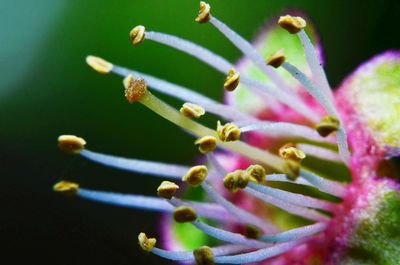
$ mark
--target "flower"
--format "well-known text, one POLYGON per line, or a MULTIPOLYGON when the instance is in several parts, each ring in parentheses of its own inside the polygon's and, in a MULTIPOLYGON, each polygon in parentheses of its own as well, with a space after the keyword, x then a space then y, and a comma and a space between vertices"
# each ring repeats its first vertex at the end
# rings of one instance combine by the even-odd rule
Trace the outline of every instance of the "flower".
POLYGON ((197 22, 211 24, 243 52, 245 58, 236 65, 198 45, 167 34, 149 31, 140 25, 129 32, 133 45, 144 45, 146 41, 155 41, 188 53, 228 76, 222 85, 226 90, 226 104, 219 103, 188 89, 148 75, 112 64, 98 57, 88 56, 87 63, 100 74, 113 73, 122 76, 126 99, 130 103, 139 103, 197 137, 194 142, 205 159, 192 167, 111 156, 87 150, 85 139, 71 135, 59 136, 58 143, 60 149, 70 154, 78 154, 92 161, 119 169, 167 178, 190 186, 184 191, 179 191, 181 183, 163 181, 156 190, 160 198, 137 195, 128 195, 84 189, 75 183, 63 181, 56 184, 53 190, 69 195, 121 206, 154 210, 166 213, 163 218, 162 227, 167 249, 159 248, 156 238, 149 238, 144 232, 138 235, 139 246, 145 251, 176 261, 194 261, 198 264, 358 264, 399 264, 400 258, 400 199, 399 186, 387 164, 387 159, 398 154, 400 149, 399 127, 396 118, 399 114, 400 53, 392 51, 380 55, 363 65, 346 80, 334 94, 331 90, 323 69, 322 52, 313 29, 302 17, 287 15, 280 18, 277 26, 270 26, 252 45, 211 14, 211 6, 201 1, 197 22), (185 102, 179 112, 149 92, 149 88, 181 99, 185 102), (209 112, 223 119, 213 130, 202 125, 198 121, 209 112), (178 199, 178 195, 184 198, 193 191, 199 192, 206 202, 178 199), (197 247, 189 251, 176 250, 193 245, 197 247), (261 55, 271 55, 265 60, 261 55))

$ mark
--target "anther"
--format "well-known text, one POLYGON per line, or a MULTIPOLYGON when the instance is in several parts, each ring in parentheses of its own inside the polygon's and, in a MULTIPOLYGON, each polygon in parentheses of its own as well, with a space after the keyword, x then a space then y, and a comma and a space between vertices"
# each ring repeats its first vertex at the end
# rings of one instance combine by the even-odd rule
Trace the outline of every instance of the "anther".
POLYGON ((199 146, 199 150, 202 154, 206 154, 211 152, 215 150, 217 146, 217 141, 216 137, 212 136, 203 136, 195 141, 195 144, 199 146))
POLYGON ((99 57, 89 55, 89 56, 86 57, 86 61, 89 66, 96 71, 101 74, 106 74, 110 73, 113 67, 113 64, 99 57))
POLYGON ((254 164, 256 165, 250 165, 246 170, 250 176, 250 180, 260 184, 265 184, 265 178, 266 172, 264 168, 260 165, 254 164))
POLYGON ((146 94, 147 90, 147 85, 144 79, 140 78, 135 79, 132 75, 128 75, 123 81, 123 82, 125 89, 125 96, 129 103, 137 102, 146 94))
POLYGON ((159 186, 157 189, 157 192, 158 196, 166 199, 170 199, 174 196, 176 192, 179 188, 179 186, 173 182, 167 181, 163 181, 159 186))
POLYGON ((205 110, 201 106, 191 103, 184 103, 182 107, 180 108, 180 112, 185 116, 189 118, 198 118, 205 114, 205 110))
POLYGON ((147 252, 151 252, 153 248, 154 248, 157 241, 155 238, 148 238, 145 233, 144 234, 143 232, 138 235, 138 240, 139 244, 142 249, 143 250, 147 252))
POLYGON ((340 125, 339 121, 337 118, 330 116, 325 116, 315 127, 320 136, 325 137, 338 130, 340 125))
POLYGON ((233 69, 230 69, 227 76, 224 84, 224 88, 228 91, 234 91, 237 87, 239 85, 240 79, 240 74, 233 69))
POLYGON ((198 15, 195 20, 196 22, 201 23, 205 23, 209 21, 210 19, 210 10, 211 8, 209 4, 202 1, 200 3, 200 7, 198 15))
POLYGON ((203 246, 199 248, 195 250, 194 250, 193 254, 197 265, 214 265, 214 255, 211 248, 207 246, 203 246))
POLYGON ((196 220, 197 219, 197 215, 195 210, 193 208, 186 206, 178 206, 180 207, 176 207, 173 213, 174 220, 179 223, 192 222, 196 220))
POLYGON ((202 165, 198 165, 200 166, 195 166, 189 169, 189 170, 182 178, 182 180, 186 182, 192 186, 199 186, 206 178, 208 174, 208 170, 206 166, 202 165))
POLYGON ((248 238, 252 239, 256 239, 260 238, 263 233, 261 229, 256 226, 248 224, 248 225, 245 226, 245 236, 248 238))
POLYGON ((290 144, 286 144, 279 149, 279 155, 286 160, 291 160, 297 162, 299 162, 303 160, 306 156, 304 152, 297 148, 296 149, 296 145, 289 143, 290 144))
POLYGON ((56 192, 58 192, 68 196, 72 196, 76 195, 79 189, 79 184, 73 182, 65 181, 60 181, 53 186, 53 190, 56 192))
POLYGON ((70 154, 78 154, 83 150, 85 145, 86 145, 86 141, 83 138, 72 135, 62 135, 58 137, 58 147, 64 152, 70 154))
POLYGON ((285 62, 286 58, 282 50, 279 50, 270 56, 267 60, 267 64, 275 68, 278 68, 285 62))
POLYGON ((145 37, 145 27, 141 25, 135 27, 131 30, 129 35, 133 45, 136 46, 144 41, 145 37))
POLYGON ((278 21, 278 23, 282 28, 286 29, 289 33, 293 34, 297 33, 301 30, 306 27, 307 23, 306 22, 303 18, 299 17, 295 17, 288 15, 284 16, 281 16, 278 21))
POLYGON ((228 123, 222 126, 220 122, 221 121, 218 121, 217 126, 217 133, 220 140, 224 142, 236 141, 240 139, 241 132, 237 125, 236 125, 232 123, 228 123))
POLYGON ((250 179, 250 176, 248 172, 244 170, 237 170, 235 171, 227 174, 223 180, 224 187, 230 191, 231 192, 236 192, 240 189, 245 189, 250 179))

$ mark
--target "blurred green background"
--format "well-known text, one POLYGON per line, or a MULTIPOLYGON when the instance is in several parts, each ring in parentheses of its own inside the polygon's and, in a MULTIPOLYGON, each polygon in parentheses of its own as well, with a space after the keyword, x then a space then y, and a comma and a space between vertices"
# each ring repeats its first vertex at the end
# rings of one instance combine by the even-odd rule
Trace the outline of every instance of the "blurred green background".
MULTIPOLYGON (((234 62, 242 55, 210 25, 199 25, 193 21, 198 9, 198 0, 107 1, 40 0, 34 1, 2 0, 0 4, 0 160, 1 188, 0 239, 5 247, 0 252, 13 259, 12 265, 27 261, 32 264, 50 262, 57 264, 169 264, 155 257, 142 255, 136 246, 136 235, 142 230, 154 235, 158 225, 158 214, 117 208, 59 196, 51 191, 52 184, 62 179, 75 181, 88 188, 129 193, 153 194, 160 180, 126 173, 102 167, 75 157, 64 155, 56 148, 56 140, 59 134, 74 134, 85 137, 91 150, 123 156, 186 164, 193 162, 197 154, 192 138, 138 104, 130 105, 124 100, 120 77, 100 76, 87 67, 84 60, 87 54, 99 55, 113 62, 181 84, 214 98, 221 99, 223 76, 197 60, 166 47, 149 42, 133 49, 127 35, 133 26, 143 24, 147 29, 169 33, 188 39, 205 46, 234 62)), ((321 36, 326 59, 326 68, 331 84, 335 86, 358 65, 372 56, 385 50, 399 48, 398 17, 400 6, 399 1, 342 1, 338 0, 310 1, 210 0, 214 14, 250 41, 268 19, 292 9, 300 9, 309 15, 321 36)), ((163 97, 176 106, 180 102, 163 97)))

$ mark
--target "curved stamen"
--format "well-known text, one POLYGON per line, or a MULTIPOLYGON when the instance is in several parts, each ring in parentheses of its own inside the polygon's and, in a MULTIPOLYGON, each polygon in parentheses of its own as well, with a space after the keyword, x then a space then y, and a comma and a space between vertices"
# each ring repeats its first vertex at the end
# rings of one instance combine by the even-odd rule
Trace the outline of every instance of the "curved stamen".
POLYGON ((316 187, 315 186, 300 176, 294 180, 289 180, 286 175, 287 174, 272 174, 266 176, 266 181, 283 182, 291 183, 296 184, 308 186, 312 187, 316 187))
MULTIPOLYGON (((77 196, 93 201, 100 202, 117 206, 147 210, 163 212, 172 213, 175 208, 163 199, 148 196, 120 194, 116 193, 108 192, 97 191, 85 189, 80 188, 77 193, 77 196)), ((232 217, 225 209, 218 205, 214 204, 207 203, 187 202, 183 202, 183 204, 187 203, 196 210, 199 216, 216 220, 225 221, 232 221, 232 217)))
POLYGON ((342 161, 339 155, 335 152, 329 149, 309 144, 297 144, 297 147, 307 154, 308 155, 313 156, 320 159, 327 160, 335 162, 340 162, 342 161))
POLYGON ((191 168, 186 166, 170 164, 165 163, 126 158, 103 154, 91 151, 84 149, 79 153, 84 157, 92 161, 111 167, 124 170, 131 172, 135 172, 169 178, 180 179, 191 168))

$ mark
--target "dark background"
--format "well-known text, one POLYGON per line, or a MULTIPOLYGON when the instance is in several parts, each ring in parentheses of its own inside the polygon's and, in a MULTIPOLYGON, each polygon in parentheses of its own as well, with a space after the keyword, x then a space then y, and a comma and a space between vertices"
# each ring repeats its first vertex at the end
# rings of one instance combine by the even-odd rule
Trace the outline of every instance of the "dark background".
MULTIPOLYGON (((157 214, 107 206, 53 194, 50 187, 61 179, 76 181, 86 188, 129 193, 153 194, 160 180, 143 176, 138 176, 102 167, 75 157, 64 155, 56 148, 56 140, 59 134, 74 134, 84 137, 92 150, 117 155, 177 163, 189 164, 197 157, 190 138, 179 129, 151 113, 142 106, 127 104, 123 97, 120 78, 113 76, 99 76, 86 66, 84 59, 87 54, 99 55, 112 61, 192 88, 218 100, 222 95, 220 85, 224 77, 199 61, 166 47, 149 42, 133 49, 127 34, 134 25, 143 24, 149 29, 174 34, 201 44, 234 62, 242 55, 210 25, 199 25, 193 21, 198 9, 198 1, 167 0, 138 1, 134 0, 104 1, 40 0, 36 1, 2 0, 0 6, 0 174, 1 178, 0 199, 0 220, 1 264, 41 263, 62 264, 168 264, 157 257, 143 255, 137 250, 136 235, 141 231, 156 232, 158 221, 157 214), (164 141, 161 135, 169 140, 164 141)), ((316 25, 322 39, 326 60, 326 68, 331 84, 335 86, 358 65, 372 56, 385 50, 399 48, 398 20, 400 5, 398 1, 326 1, 282 1, 240 0, 211 1, 214 14, 250 41, 268 18, 285 13, 289 9, 299 9, 306 12, 316 25)), ((165 97, 172 105, 178 102, 165 97)))

